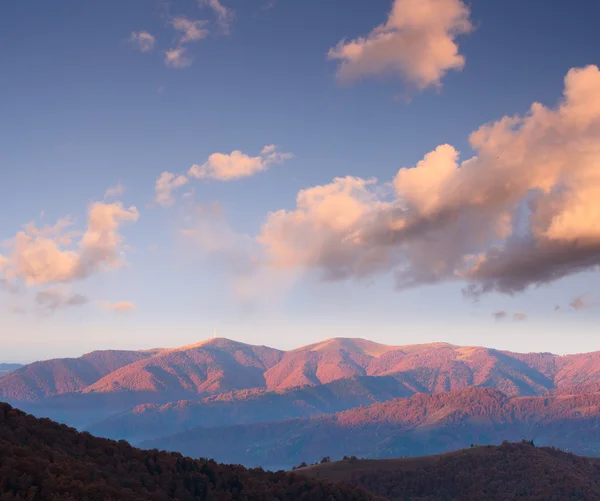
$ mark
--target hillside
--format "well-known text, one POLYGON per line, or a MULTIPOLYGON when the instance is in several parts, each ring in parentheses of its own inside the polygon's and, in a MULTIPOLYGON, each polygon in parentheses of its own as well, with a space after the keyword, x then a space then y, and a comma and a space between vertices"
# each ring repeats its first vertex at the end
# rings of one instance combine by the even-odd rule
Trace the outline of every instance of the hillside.
POLYGON ((178 453, 136 449, 126 443, 97 438, 45 419, 39 419, 0 403, 0 498, 4 501, 15 501, 21 499, 80 501, 102 500, 107 501, 165 500, 193 501, 297 500, 334 501, 381 501, 397 499, 416 501, 437 501, 470 500, 503 501, 510 499, 541 501, 600 500, 600 460, 580 457, 551 448, 536 447, 530 444, 504 444, 500 446, 479 446, 442 455, 404 459, 372 460, 346 460, 301 468, 292 473, 267 471, 220 464, 212 460, 187 458, 178 453))
POLYGON ((0 377, 1 377, 22 367, 23 366, 22 364, 12 363, 0 363, 0 377))
POLYGON ((263 346, 254 346, 225 339, 216 338, 195 345, 162 351, 154 356, 120 368, 102 378, 84 389, 84 393, 131 392, 171 392, 175 394, 192 393, 198 394, 207 393, 219 393, 234 390, 265 387, 265 372, 279 362, 283 354, 281 351, 263 346))
POLYGON ((216 501, 253 499, 259 501, 275 499, 282 501, 292 501, 300 499, 320 501, 368 501, 373 498, 360 488, 289 475, 284 472, 272 473, 261 470, 248 470, 238 466, 221 465, 209 460, 184 458, 181 454, 137 450, 124 442, 116 442, 94 437, 48 420, 35 418, 4 404, 0 404, 0 498, 4 501, 31 499, 42 501, 83 501, 92 500, 115 501, 131 501, 140 500, 163 501, 176 499, 180 501, 205 500, 216 501))
POLYGON ((209 397, 196 401, 187 400, 163 404, 146 404, 137 406, 126 412, 114 415, 105 420, 85 428, 95 435, 118 439, 125 439, 134 442, 175 433, 199 426, 212 427, 313 416, 335 412, 413 394, 406 387, 394 378, 389 376, 377 377, 366 376, 333 381, 327 384, 280 391, 268 392, 264 390, 252 390, 232 392, 209 397))
POLYGON ((340 480, 364 487, 374 494, 400 500, 422 501, 483 500, 489 501, 515 499, 526 501, 542 501, 595 500, 600 499, 600 460, 583 458, 554 449, 537 447, 527 444, 515 444, 507 443, 500 446, 482 446, 435 456, 401 459, 375 460, 350 460, 321 464, 295 470, 299 474, 312 478, 340 480))
POLYGON ((167 437, 144 442, 143 446, 177 450, 189 455, 198 455, 201 451, 219 460, 252 466, 260 464, 275 468, 288 468, 303 461, 313 462, 325 456, 339 457, 353 455, 369 458, 382 458, 425 455, 455 450, 476 443, 499 443, 505 440, 518 441, 524 438, 532 439, 541 445, 553 445, 585 455, 600 455, 600 429, 597 425, 600 415, 600 394, 565 395, 546 397, 508 397, 495 389, 470 388, 461 391, 432 395, 418 394, 410 398, 398 399, 320 417, 232 426, 215 429, 198 428, 167 437))
POLYGON ((4 376, 0 381, 0 398, 5 400, 22 401, 38 400, 45 397, 78 391, 83 389, 109 374, 122 367, 154 355, 156 351, 128 351, 108 350, 106 351, 96 351, 77 358, 54 359, 46 361, 35 362, 22 367, 4 376))

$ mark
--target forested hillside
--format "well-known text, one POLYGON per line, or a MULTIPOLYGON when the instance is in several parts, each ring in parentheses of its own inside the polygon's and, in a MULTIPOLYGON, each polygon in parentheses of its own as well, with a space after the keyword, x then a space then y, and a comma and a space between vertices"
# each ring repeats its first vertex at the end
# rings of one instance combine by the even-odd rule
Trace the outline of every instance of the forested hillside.
POLYGON ((259 469, 249 470, 239 466, 222 465, 206 459, 193 459, 184 457, 180 454, 135 449, 125 442, 118 442, 97 438, 45 419, 38 419, 4 404, 0 404, 0 500, 5 501, 29 500, 46 501, 129 501, 144 500, 159 501, 176 500, 181 501, 204 500, 216 501, 243 500, 269 501, 277 499, 283 501, 309 500, 322 501, 367 501, 373 498, 360 488, 341 484, 333 484, 283 472, 273 473, 259 469))

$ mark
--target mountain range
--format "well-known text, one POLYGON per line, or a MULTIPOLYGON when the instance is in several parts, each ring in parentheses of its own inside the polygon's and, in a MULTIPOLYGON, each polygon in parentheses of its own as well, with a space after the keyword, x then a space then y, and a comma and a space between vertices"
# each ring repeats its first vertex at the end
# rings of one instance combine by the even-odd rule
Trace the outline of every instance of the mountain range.
POLYGON ((314 462, 325 456, 340 458, 346 454, 375 459, 435 454, 468 447, 472 444, 498 444, 505 440, 516 441, 527 439, 541 445, 550 445, 588 456, 600 456, 600 393, 531 397, 509 397, 494 388, 473 388, 431 395, 418 393, 410 398, 401 398, 323 416, 220 427, 199 427, 173 435, 142 442, 141 447, 178 451, 191 456, 205 454, 223 462, 271 468, 290 468, 303 462, 314 462))
POLYGON ((582 453, 600 453, 600 438, 594 433, 600 411, 595 402, 600 388, 600 352, 562 356, 546 353, 521 354, 481 347, 464 347, 443 343, 391 346, 360 339, 335 338, 288 351, 216 338, 180 348, 139 351, 95 351, 79 358, 47 360, 26 365, 0 378, 0 398, 38 416, 48 417, 102 436, 174 450, 182 449, 195 456, 206 451, 224 461, 263 466, 271 459, 273 467, 287 467, 332 451, 376 457, 441 452, 483 441, 498 443, 505 439, 538 438, 544 443, 569 447, 582 453), (351 428, 358 437, 351 452, 330 443, 334 436, 347 441, 351 428), (382 406, 390 405, 401 421, 377 420, 382 406), (427 420, 407 420, 417 408, 427 420), (427 449, 422 446, 424 429, 432 436, 427 449), (344 422, 351 416, 363 416, 350 428, 344 422), (384 430, 398 442, 386 441, 376 430, 384 430), (584 422, 589 432, 578 432, 575 428, 584 422))
POLYGON ((433 393, 450 391, 471 386, 494 387, 509 395, 543 395, 557 388, 600 382, 600 352, 565 356, 559 356, 548 353, 520 354, 480 347, 461 347, 443 343, 402 346, 388 346, 360 339, 337 338, 288 351, 246 344, 221 338, 216 338, 193 345, 172 349, 159 349, 143 351, 96 351, 77 358, 42 361, 27 365, 0 379, 0 398, 16 401, 34 401, 65 394, 113 394, 126 392, 131 395, 144 394, 155 400, 172 401, 175 395, 206 396, 239 390, 252 389, 280 391, 329 383, 333 381, 363 376, 393 376, 411 393, 433 393))

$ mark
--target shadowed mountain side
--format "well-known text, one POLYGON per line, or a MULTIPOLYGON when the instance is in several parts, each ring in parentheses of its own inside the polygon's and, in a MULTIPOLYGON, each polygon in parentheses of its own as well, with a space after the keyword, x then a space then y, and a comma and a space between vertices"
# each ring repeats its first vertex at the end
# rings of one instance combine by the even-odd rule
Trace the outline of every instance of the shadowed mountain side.
POLYGON ((169 500, 188 501, 219 501, 274 500, 287 501, 304 500, 327 501, 370 501, 373 497, 359 487, 311 479, 282 472, 274 473, 258 470, 247 470, 240 466, 222 465, 206 459, 196 460, 184 457, 180 454, 135 449, 125 442, 116 442, 94 437, 48 420, 35 418, 4 404, 0 404, 0 498, 4 501, 30 500, 49 501, 55 500, 68 501, 104 500, 109 501, 165 501, 169 500))
POLYGON ((419 394, 407 399, 399 399, 316 418, 234 426, 215 430, 199 428, 160 439, 144 442, 143 446, 178 450, 193 456, 203 451, 219 460, 252 466, 260 464, 275 468, 283 467, 288 468, 303 461, 314 462, 325 456, 339 457, 346 455, 374 458, 423 455, 444 452, 466 447, 473 443, 499 443, 504 440, 534 439, 539 444, 551 444, 587 455, 600 455, 600 394, 545 397, 508 397, 494 389, 470 388, 462 391, 432 395, 419 394))
POLYGON ((335 412, 404 396, 409 396, 413 393, 396 379, 385 377, 361 377, 335 381, 325 385, 311 386, 298 389, 275 392, 266 392, 262 390, 239 391, 210 397, 199 401, 182 401, 161 405, 142 405, 122 414, 118 414, 87 428, 92 434, 117 439, 124 439, 134 442, 171 434, 195 427, 213 427, 312 416, 335 412))
POLYGON ((54 395, 73 392, 81 390, 105 376, 124 366, 152 356, 160 350, 142 351, 128 351, 108 350, 106 351, 95 351, 78 358, 55 359, 37 362, 24 366, 4 376, 0 381, 0 398, 12 401, 30 401, 37 400, 54 395))
POLYGON ((593 458, 583 458, 556 449, 523 444, 507 443, 500 446, 481 446, 439 455, 401 459, 363 460, 348 460, 314 465, 296 470, 297 474, 315 478, 348 482, 365 488, 374 494, 400 500, 422 501, 483 500, 489 501, 515 499, 530 501, 600 500, 600 460, 593 458))

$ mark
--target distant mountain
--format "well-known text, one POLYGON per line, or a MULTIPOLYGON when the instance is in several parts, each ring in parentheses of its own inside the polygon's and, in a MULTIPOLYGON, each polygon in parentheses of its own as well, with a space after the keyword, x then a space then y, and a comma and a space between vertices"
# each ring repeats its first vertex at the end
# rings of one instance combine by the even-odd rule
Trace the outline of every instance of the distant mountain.
POLYGON ((600 385, 600 352, 568 356, 559 356, 547 353, 520 354, 479 347, 461 347, 443 343, 402 346, 388 346, 360 339, 335 338, 286 352, 263 346, 255 346, 220 338, 216 338, 193 345, 172 349, 158 349, 144 352, 126 351, 110 351, 94 352, 76 359, 57 359, 27 365, 0 379, 0 397, 37 415, 53 418, 78 427, 85 427, 141 405, 127 416, 114 417, 113 427, 103 428, 103 432, 120 437, 126 430, 134 430, 144 437, 154 422, 166 422, 159 414, 165 413, 184 428, 168 428, 172 432, 221 419, 228 425, 232 420, 218 417, 232 413, 240 423, 254 422, 270 408, 272 419, 308 416, 345 409, 352 401, 363 403, 420 393, 432 394, 460 390, 470 387, 495 388, 510 396, 530 396, 580 392, 600 385), (394 378, 394 391, 388 391, 386 381, 381 382, 382 392, 373 387, 373 400, 362 401, 360 384, 355 387, 357 396, 332 397, 331 407, 303 402, 309 395, 299 395, 298 402, 290 404, 290 397, 282 394, 300 389, 362 378, 394 378), (207 397, 247 391, 218 404, 207 397))
POLYGON ((254 346, 225 339, 217 338, 197 344, 176 349, 164 350, 154 356, 120 368, 93 383, 84 389, 84 393, 139 392, 171 392, 175 394, 192 393, 196 394, 209 393, 219 393, 234 390, 266 387, 265 372, 281 360, 283 351, 261 346, 254 346))
POLYGON ((162 501, 174 500, 183 501, 309 500, 322 501, 370 501, 375 498, 358 487, 290 475, 284 472, 272 473, 257 469, 249 470, 239 466, 221 465, 209 460, 185 458, 180 454, 135 449, 125 442, 117 442, 96 438, 50 421, 35 418, 4 404, 0 404, 0 499, 8 501, 29 499, 43 501, 90 501, 94 500, 131 501, 143 500, 162 501))
POLYGON ((426 455, 454 450, 474 444, 497 443, 507 440, 533 439, 541 444, 553 445, 587 455, 600 455, 600 394, 568 395, 541 397, 509 397, 492 388, 469 388, 461 391, 431 395, 422 394, 349 410, 326 416, 214 428, 198 428, 170 436, 142 443, 143 447, 176 450, 188 455, 207 454, 221 461, 249 465, 261 465, 274 468, 288 468, 303 461, 313 462, 325 456, 339 457, 350 455, 371 458, 426 455))
POLYGON ((0 379, 0 398, 5 400, 22 401, 38 400, 49 396, 80 391, 107 375, 122 367, 154 355, 161 350, 140 352, 142 351, 123 351, 110 350, 106 351, 96 351, 77 358, 56 359, 36 362, 22 367, 0 379))
POLYGON ((142 440, 172 434, 199 426, 209 427, 306 417, 330 413, 413 394, 400 382, 391 376, 373 377, 364 376, 333 381, 327 384, 272 392, 261 390, 248 390, 226 393, 196 401, 181 401, 165 404, 148 404, 136 406, 132 410, 112 416, 104 421, 87 427, 87 431, 99 436, 136 442, 142 440))
POLYGON ((365 488, 374 494, 391 499, 418 501, 432 501, 472 500, 501 501, 518 499, 526 501, 600 500, 600 460, 580 457, 551 448, 537 447, 524 443, 515 444, 507 443, 500 446, 481 446, 440 455, 415 458, 376 460, 350 460, 325 463, 296 470, 297 474, 312 478, 326 479, 351 483, 365 488))
POLYGON ((23 366, 22 364, 14 363, 0 363, 0 377, 1 377, 13 371, 18 369, 23 366))

